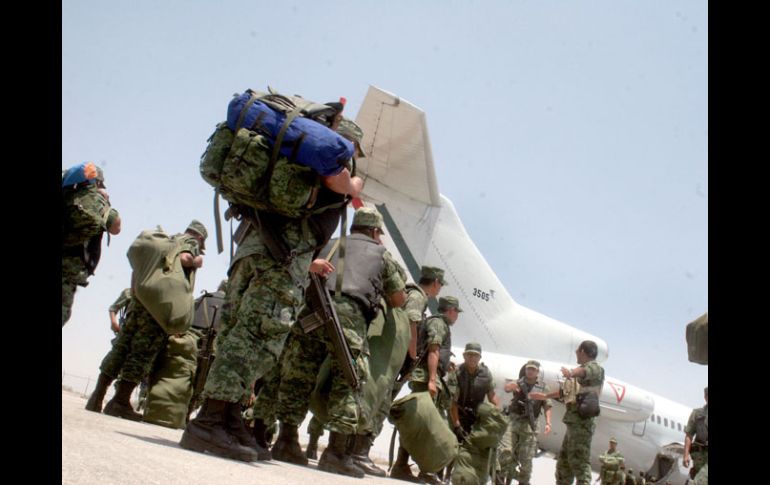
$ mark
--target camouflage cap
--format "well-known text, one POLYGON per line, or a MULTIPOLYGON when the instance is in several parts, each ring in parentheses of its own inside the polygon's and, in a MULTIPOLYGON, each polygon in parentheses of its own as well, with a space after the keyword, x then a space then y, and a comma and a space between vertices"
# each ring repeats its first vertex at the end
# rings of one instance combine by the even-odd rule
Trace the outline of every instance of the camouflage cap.
POLYGON ((439 298, 439 303, 438 307, 441 309, 446 309, 450 307, 456 308, 458 312, 463 312, 459 305, 459 301, 456 297, 450 296, 449 296, 439 298))
POLYGON ((201 235, 203 239, 200 243, 201 249, 205 249, 205 241, 208 235, 206 228, 199 220, 193 219, 190 223, 186 229, 186 231, 191 231, 201 235))
POLYGON ((475 353, 481 355, 481 352, 482 348, 480 344, 476 342, 470 342, 466 344, 465 348, 464 353, 475 353))
POLYGON ((436 267, 426 266, 421 266, 421 279, 430 279, 432 280, 439 279, 442 286, 446 286, 448 284, 444 278, 444 270, 440 268, 436 267))
POLYGON ((530 360, 525 364, 525 368, 535 368, 539 370, 540 366, 540 365, 539 361, 534 360, 530 360))
POLYGON ((361 145, 363 137, 363 130, 354 122, 344 117, 340 122, 336 132, 342 136, 352 141, 356 142, 357 153, 358 157, 363 158, 366 156, 361 145))
POLYGON ((104 173, 102 168, 97 166, 96 167, 97 174, 95 179, 102 188, 106 188, 106 186, 104 182, 104 173))
POLYGON ((617 444, 618 442, 615 437, 611 437, 609 441, 610 443, 614 443, 617 444))
POLYGON ((378 228, 384 235, 383 224, 383 217, 376 209, 368 207, 361 207, 355 212, 352 224, 354 226, 361 226, 378 228))

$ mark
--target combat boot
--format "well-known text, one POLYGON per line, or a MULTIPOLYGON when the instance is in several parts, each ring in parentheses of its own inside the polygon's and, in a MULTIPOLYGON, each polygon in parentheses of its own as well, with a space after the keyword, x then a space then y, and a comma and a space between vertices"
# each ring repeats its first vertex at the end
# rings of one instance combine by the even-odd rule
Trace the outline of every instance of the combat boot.
POLYGON ((369 457, 369 453, 371 446, 371 436, 367 435, 354 435, 354 443, 352 451, 352 459, 354 463, 368 475, 383 477, 387 476, 386 471, 376 466, 369 457))
POLYGON ((280 421, 280 425, 278 437, 272 448, 272 454, 274 459, 290 463, 306 466, 308 461, 300 446, 298 438, 298 427, 290 425, 280 421))
POLYGON ((93 412, 102 413, 102 404, 107 390, 114 379, 104 373, 100 373, 94 390, 88 400, 85 409, 93 412))
POLYGON ((309 441, 305 453, 307 458, 310 459, 317 460, 318 441, 321 435, 312 433, 309 433, 309 441))
POLYGON ((390 471, 389 477, 395 479, 404 480, 416 483, 421 483, 412 473, 408 462, 409 460, 409 453, 401 446, 399 446, 397 458, 390 471))
POLYGON ((267 447, 260 445, 251 431, 247 427, 243 420, 241 412, 241 405, 237 403, 228 403, 226 407, 226 421, 228 433, 235 438, 240 445, 254 449, 258 455, 258 460, 268 460, 272 459, 271 454, 267 447))
POLYGON ((142 414, 135 412, 130 403, 130 395, 138 384, 121 379, 117 382, 116 389, 116 394, 106 405, 103 412, 108 415, 136 421, 142 421, 142 414))
POLYGON ((443 485, 442 479, 439 479, 438 475, 434 473, 429 473, 420 471, 416 479, 421 483, 424 483, 430 485, 443 485))
POLYGON ((324 471, 358 478, 362 478, 366 475, 361 469, 354 465, 350 454, 347 453, 347 447, 348 435, 344 435, 336 432, 330 432, 329 444, 320 457, 318 464, 318 469, 324 471))
POLYGON ((258 452, 254 449, 241 445, 236 438, 227 432, 227 424, 228 402, 219 400, 205 399, 204 403, 195 419, 191 420, 187 425, 181 438, 180 447, 202 453, 207 452, 218 456, 247 462, 251 462, 259 460, 258 452))

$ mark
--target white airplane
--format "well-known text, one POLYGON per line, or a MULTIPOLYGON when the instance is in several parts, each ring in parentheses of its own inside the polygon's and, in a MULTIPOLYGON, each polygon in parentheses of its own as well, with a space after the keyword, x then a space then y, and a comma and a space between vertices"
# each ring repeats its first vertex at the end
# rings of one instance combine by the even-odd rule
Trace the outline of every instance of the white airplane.
MULTIPOLYGON (((517 379, 522 365, 531 358, 540 360, 542 376, 552 389, 557 389, 561 366, 575 367, 575 352, 581 341, 589 339, 597 343, 599 350, 598 360, 603 363, 608 358, 608 346, 604 340, 517 304, 510 295, 468 235, 450 200, 439 193, 424 111, 398 97, 371 85, 355 120, 364 130, 363 148, 368 155, 359 161, 358 172, 367 179, 362 200, 354 200, 354 206, 366 205, 375 207, 383 214, 387 233, 383 240, 387 248, 405 266, 413 280, 418 281, 420 264, 444 268, 449 285, 443 293, 458 297, 463 311, 460 322, 452 328, 455 355, 461 357, 465 343, 475 341, 483 345, 482 361, 489 365, 499 387, 497 395, 506 396, 502 388, 506 379, 517 379)), ((599 470, 598 455, 607 450, 610 436, 617 438, 628 468, 646 471, 665 482, 685 484, 687 470, 682 466, 684 427, 691 409, 607 375, 600 399, 601 412, 592 444, 592 468, 599 470)), ((566 429, 561 420, 565 409, 563 404, 554 401, 552 433, 538 436, 541 449, 558 453, 566 429)), ((436 300, 430 302, 430 310, 436 312, 436 300)))

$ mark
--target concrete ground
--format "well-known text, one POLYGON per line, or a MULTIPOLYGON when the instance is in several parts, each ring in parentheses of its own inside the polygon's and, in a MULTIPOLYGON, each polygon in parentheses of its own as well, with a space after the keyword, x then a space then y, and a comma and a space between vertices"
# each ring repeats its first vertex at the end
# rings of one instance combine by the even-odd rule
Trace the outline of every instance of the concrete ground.
MULTIPOLYGON (((307 485, 316 481, 333 484, 358 483, 381 483, 391 485, 399 484, 391 479, 368 477, 362 480, 318 471, 314 460, 308 468, 275 461, 251 463, 240 462, 185 450, 178 445, 183 431, 145 423, 135 422, 86 411, 84 396, 62 390, 62 484, 149 485, 241 484, 258 482, 267 483, 307 485)), ((533 485, 554 484, 553 474, 555 462, 552 457, 544 456, 534 460, 533 485)), ((387 466, 388 449, 392 427, 386 423, 386 428, 373 445, 371 456, 379 464, 387 466)), ((300 441, 307 442, 306 425, 300 427, 300 441)), ((322 451, 326 444, 326 435, 318 443, 322 451)))

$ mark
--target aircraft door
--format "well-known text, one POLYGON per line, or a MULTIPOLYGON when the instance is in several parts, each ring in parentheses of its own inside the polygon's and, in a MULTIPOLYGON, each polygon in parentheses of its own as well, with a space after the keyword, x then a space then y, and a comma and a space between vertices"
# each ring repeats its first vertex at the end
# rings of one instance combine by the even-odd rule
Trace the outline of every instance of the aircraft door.
POLYGON ((637 436, 644 436, 644 432, 645 434, 647 420, 636 422, 633 425, 632 429, 632 433, 637 436))

